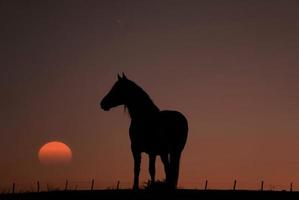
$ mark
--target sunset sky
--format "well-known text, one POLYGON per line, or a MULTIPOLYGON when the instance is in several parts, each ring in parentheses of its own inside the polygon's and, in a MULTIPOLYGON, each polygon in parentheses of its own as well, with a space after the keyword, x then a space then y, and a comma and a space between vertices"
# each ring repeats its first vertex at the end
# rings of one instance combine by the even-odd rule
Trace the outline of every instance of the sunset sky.
MULTIPOLYGON (((133 183, 133 163, 128 132, 130 117, 120 106, 105 113, 98 104, 117 79, 117 73, 125 72, 128 77, 145 89, 159 108, 178 110, 185 114, 189 123, 189 136, 182 156, 179 186, 187 188, 202 188, 205 180, 209 179, 210 188, 231 188, 234 179, 238 180, 238 187, 257 189, 261 180, 265 180, 265 188, 288 189, 290 182, 294 182, 294 189, 299 189, 299 2, 286 0, 277 1, 255 0, 248 1, 232 0, 185 1, 181 0, 115 1, 28 1, 0 0, 0 136, 0 191, 14 181, 25 186, 39 180, 43 182, 62 182, 66 179, 82 182, 95 178, 97 188, 114 187, 119 179, 121 186, 131 187, 133 183), (38 150, 49 141, 62 141, 72 149, 73 159, 69 164, 61 166, 45 166, 38 159, 38 150)), ((141 172, 141 183, 148 179, 148 159, 144 154, 141 172)), ((162 165, 159 158, 156 165, 158 169, 158 179, 163 179, 162 165)))

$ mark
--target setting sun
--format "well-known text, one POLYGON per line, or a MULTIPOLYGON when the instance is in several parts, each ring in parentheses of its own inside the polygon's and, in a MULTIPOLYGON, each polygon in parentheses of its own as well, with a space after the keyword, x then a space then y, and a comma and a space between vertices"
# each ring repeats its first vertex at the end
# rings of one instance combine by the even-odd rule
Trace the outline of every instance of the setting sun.
POLYGON ((70 148, 65 144, 61 142, 56 141, 52 141, 45 144, 39 149, 38 156, 39 159, 42 164, 47 164, 45 165, 52 164, 65 164, 70 162, 72 158, 72 152, 70 148))

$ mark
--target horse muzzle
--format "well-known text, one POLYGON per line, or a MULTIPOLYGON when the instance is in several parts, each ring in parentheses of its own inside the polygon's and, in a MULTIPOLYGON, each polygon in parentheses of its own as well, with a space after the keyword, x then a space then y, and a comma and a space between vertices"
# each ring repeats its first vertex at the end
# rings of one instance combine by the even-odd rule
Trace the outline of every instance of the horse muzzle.
POLYGON ((108 106, 104 103, 103 104, 103 100, 100 104, 101 108, 105 111, 109 111, 110 107, 108 106))

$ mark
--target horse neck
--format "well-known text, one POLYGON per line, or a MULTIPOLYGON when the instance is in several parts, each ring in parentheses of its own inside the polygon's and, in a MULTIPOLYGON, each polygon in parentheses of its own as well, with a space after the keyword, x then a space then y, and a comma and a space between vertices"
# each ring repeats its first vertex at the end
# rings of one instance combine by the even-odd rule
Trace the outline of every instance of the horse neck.
POLYGON ((154 115, 159 112, 159 108, 151 101, 146 101, 148 102, 132 102, 127 105, 128 110, 131 118, 133 120, 137 120, 135 119, 141 120, 146 119, 154 115))

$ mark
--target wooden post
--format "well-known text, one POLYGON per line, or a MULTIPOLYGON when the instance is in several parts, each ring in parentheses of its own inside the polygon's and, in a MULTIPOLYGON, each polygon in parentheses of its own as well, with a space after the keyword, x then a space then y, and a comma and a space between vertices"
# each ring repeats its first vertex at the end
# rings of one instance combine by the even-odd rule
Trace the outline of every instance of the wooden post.
POLYGON ((208 180, 206 180, 205 183, 205 190, 207 190, 208 182, 208 180))
POLYGON ((91 192, 94 188, 94 179, 92 179, 91 188, 91 192))
POLYGON ((264 181, 261 181, 261 191, 263 191, 264 187, 264 181))
POLYGON ((236 188, 236 182, 238 181, 234 180, 233 190, 237 189, 236 188))
POLYGON ((12 193, 15 193, 15 182, 13 182, 12 187, 12 193))
POLYGON ((41 182, 37 181, 37 192, 40 192, 40 183, 41 182))
POLYGON ((118 181, 117 184, 117 190, 119 190, 120 181, 118 181))
POLYGON ((67 191, 68 187, 68 180, 66 180, 65 185, 65 191, 67 191))
POLYGON ((290 192, 294 191, 293 190, 293 183, 291 181, 290 186, 290 192))

